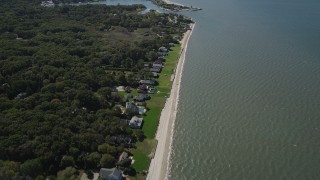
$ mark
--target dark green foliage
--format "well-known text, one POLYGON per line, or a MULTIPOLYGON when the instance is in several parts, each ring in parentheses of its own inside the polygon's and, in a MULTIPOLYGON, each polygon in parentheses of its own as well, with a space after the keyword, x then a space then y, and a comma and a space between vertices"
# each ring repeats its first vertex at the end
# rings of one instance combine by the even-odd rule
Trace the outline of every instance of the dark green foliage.
MULTIPOLYGON (((137 12, 146 8, 141 5, 127 6, 109 6, 97 5, 40 7, 41 0, 2 0, 0 8, 0 140, 0 179, 20 179, 33 178, 42 179, 63 170, 62 176, 68 179, 76 178, 79 173, 77 169, 93 170, 102 167, 110 167, 114 165, 116 157, 121 153, 124 147, 132 146, 133 140, 129 146, 124 139, 129 138, 140 140, 144 138, 142 131, 133 131, 127 126, 120 123, 120 119, 125 117, 119 108, 114 106, 125 102, 122 95, 110 92, 113 85, 128 85, 137 86, 137 77, 149 77, 149 73, 142 71, 144 62, 152 62, 157 56, 157 49, 174 41, 171 36, 163 34, 182 34, 185 30, 185 25, 189 22, 180 15, 149 13, 141 15, 137 12), (137 32, 142 29, 150 35, 141 39, 137 32), (178 19, 175 24, 168 19, 178 19), (125 34, 133 38, 122 38, 125 34)), ((54 3, 69 2, 73 0, 58 0, 54 3)))
POLYGON ((23 175, 29 176, 32 177, 36 177, 37 175, 42 173, 43 169, 41 161, 38 159, 31 159, 33 160, 29 160, 25 161, 22 165, 21 163, 20 169, 23 175))
POLYGON ((136 175, 136 170, 135 169, 131 167, 126 167, 128 168, 125 168, 123 172, 125 175, 134 176, 136 175))
POLYGON ((131 159, 127 158, 125 159, 124 159, 121 161, 115 164, 118 166, 123 167, 121 168, 126 168, 130 167, 131 163, 131 159))
POLYGON ((112 155, 108 154, 104 154, 101 159, 100 162, 101 167, 104 168, 110 168, 114 166, 115 165, 114 162, 115 164, 115 159, 112 155))

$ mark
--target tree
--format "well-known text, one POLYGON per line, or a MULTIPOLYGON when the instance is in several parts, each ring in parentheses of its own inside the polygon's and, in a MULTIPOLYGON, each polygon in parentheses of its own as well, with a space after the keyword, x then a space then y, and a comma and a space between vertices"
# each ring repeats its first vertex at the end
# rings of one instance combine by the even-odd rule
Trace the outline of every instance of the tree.
POLYGON ((94 177, 94 175, 92 171, 90 170, 86 170, 85 172, 86 174, 88 179, 93 179, 94 177))
POLYGON ((112 168, 114 166, 115 158, 109 154, 104 154, 101 159, 100 162, 100 166, 103 168, 112 168))
POLYGON ((74 180, 79 179, 79 176, 80 172, 76 169, 73 167, 68 167, 62 171, 58 173, 58 180, 60 176, 63 179, 74 180))
POLYGON ((138 130, 134 130, 133 133, 136 139, 140 141, 144 141, 142 140, 146 137, 145 136, 142 130, 140 129, 136 129, 138 130))
POLYGON ((131 163, 131 159, 127 158, 120 161, 121 162, 116 163, 116 165, 122 167, 122 168, 126 168, 130 167, 131 163))
POLYGON ((31 159, 33 160, 29 160, 25 161, 22 165, 21 163, 20 169, 23 174, 28 176, 35 177, 36 177, 36 176, 41 174, 43 169, 41 162, 39 159, 31 159))
POLYGON ((60 167, 61 167, 65 168, 70 166, 74 166, 75 162, 73 157, 71 156, 64 156, 61 160, 60 167))
POLYGON ((98 151, 101 153, 106 154, 106 153, 114 155, 117 154, 117 148, 106 143, 98 146, 98 151))
POLYGON ((135 169, 131 167, 128 167, 124 169, 123 173, 126 175, 135 176, 136 174, 136 170, 135 169))
POLYGON ((87 168, 95 168, 99 167, 99 162, 101 158, 101 155, 97 152, 93 152, 91 153, 87 156, 85 161, 86 161, 87 168))
POLYGON ((98 98, 94 95, 92 91, 84 90, 79 92, 78 93, 76 98, 80 101, 80 105, 83 107, 85 107, 89 109, 94 110, 98 109, 100 107, 100 103, 98 98))
POLYGON ((17 162, 9 161, 4 161, 0 160, 0 179, 13 179, 13 177, 18 175, 19 169, 19 164, 17 162))

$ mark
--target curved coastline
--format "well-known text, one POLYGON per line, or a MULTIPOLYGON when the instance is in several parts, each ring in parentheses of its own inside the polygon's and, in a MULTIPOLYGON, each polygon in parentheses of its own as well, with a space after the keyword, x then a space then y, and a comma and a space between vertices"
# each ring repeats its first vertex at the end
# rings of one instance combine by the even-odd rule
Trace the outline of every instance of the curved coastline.
POLYGON ((176 116, 179 99, 180 85, 183 68, 185 60, 185 56, 188 44, 189 39, 192 34, 195 24, 191 24, 191 30, 189 30, 185 33, 183 38, 181 41, 181 50, 179 60, 175 72, 171 90, 169 99, 167 98, 166 102, 161 114, 157 131, 155 139, 158 141, 156 149, 154 156, 151 160, 147 177, 148 180, 158 180, 167 179, 168 177, 169 168, 171 152, 172 138, 176 116))
POLYGON ((173 4, 183 6, 182 4, 170 1, 171 0, 162 0, 166 3, 169 4, 173 4))

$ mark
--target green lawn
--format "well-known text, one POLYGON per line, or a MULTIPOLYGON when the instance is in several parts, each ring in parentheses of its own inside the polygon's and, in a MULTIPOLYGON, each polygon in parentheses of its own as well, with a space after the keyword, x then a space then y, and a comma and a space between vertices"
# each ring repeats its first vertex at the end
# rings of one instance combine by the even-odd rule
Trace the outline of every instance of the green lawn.
POLYGON ((156 141, 155 139, 146 139, 142 142, 138 142, 136 145, 137 148, 136 149, 132 149, 131 153, 133 154, 134 164, 131 166, 138 172, 136 173, 140 173, 144 170, 148 170, 149 165, 150 161, 150 156, 154 150, 155 147, 157 142, 156 141))
POLYGON ((154 138, 157 128, 159 121, 160 115, 165 103, 167 97, 169 96, 172 84, 171 77, 176 67, 180 55, 181 45, 176 46, 171 48, 171 50, 165 58, 166 60, 164 66, 160 75, 158 79, 159 85, 155 87, 161 92, 154 94, 150 94, 152 100, 146 101, 148 110, 146 114, 143 116, 144 124, 142 129, 146 137, 144 141, 136 144, 136 149, 132 149, 133 158, 136 162, 132 165, 137 172, 137 176, 132 179, 145 179, 145 176, 142 175, 143 170, 148 170, 149 165, 150 161, 150 156, 154 150, 156 146, 156 141, 154 138))
POLYGON ((159 85, 155 87, 160 91, 160 93, 154 94, 151 95, 151 100, 147 101, 147 106, 150 110, 146 113, 146 116, 144 116, 144 124, 142 129, 145 134, 147 138, 154 138, 157 128, 161 112, 164 106, 166 99, 169 95, 171 88, 172 83, 171 81, 171 77, 177 64, 180 52, 181 47, 182 46, 178 45, 175 47, 173 47, 169 54, 165 57, 166 61, 165 62, 164 67, 158 79, 159 85))
POLYGON ((132 166, 136 171, 140 173, 141 172, 148 169, 150 159, 143 153, 139 151, 135 151, 134 154, 133 158, 135 162, 134 163, 132 166))

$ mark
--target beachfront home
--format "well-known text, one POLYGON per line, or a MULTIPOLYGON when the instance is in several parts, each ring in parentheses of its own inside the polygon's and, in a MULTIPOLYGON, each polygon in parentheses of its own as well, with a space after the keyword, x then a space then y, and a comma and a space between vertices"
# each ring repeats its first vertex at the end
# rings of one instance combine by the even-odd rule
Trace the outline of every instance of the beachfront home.
POLYGON ((160 73, 161 71, 161 67, 152 67, 154 68, 150 68, 150 72, 160 73))
POLYGON ((160 52, 168 52, 168 49, 167 48, 162 46, 163 47, 161 47, 157 50, 160 52))
POLYGON ((162 46, 162 48, 161 46, 158 50, 158 54, 161 56, 166 56, 168 53, 168 49, 167 48, 162 46))
POLYGON ((137 95, 139 96, 134 97, 134 100, 139 102, 143 102, 143 101, 151 99, 150 98, 150 96, 146 94, 140 93, 142 94, 137 95))
POLYGON ((117 168, 110 168, 112 169, 105 168, 101 168, 99 174, 102 180, 121 180, 123 179, 122 172, 122 171, 117 168))
POLYGON ((132 128, 137 129, 141 128, 143 123, 143 118, 138 118, 137 116, 133 116, 129 122, 129 126, 132 128))
POLYGON ((157 53, 161 56, 165 56, 169 53, 167 52, 159 52, 157 53))
POLYGON ((155 85, 158 83, 154 80, 140 80, 139 82, 140 84, 151 85, 155 85))
POLYGON ((155 68, 157 67, 162 68, 163 66, 162 60, 157 60, 153 62, 152 67, 155 68))
POLYGON ((175 45, 175 43, 169 43, 170 48, 171 47, 174 47, 175 45))
POLYGON ((158 60, 165 61, 164 56, 160 56, 156 59, 158 60))
POLYGON ((135 113, 139 113, 139 109, 134 102, 126 102, 126 109, 130 109, 131 111, 131 112, 135 113))

